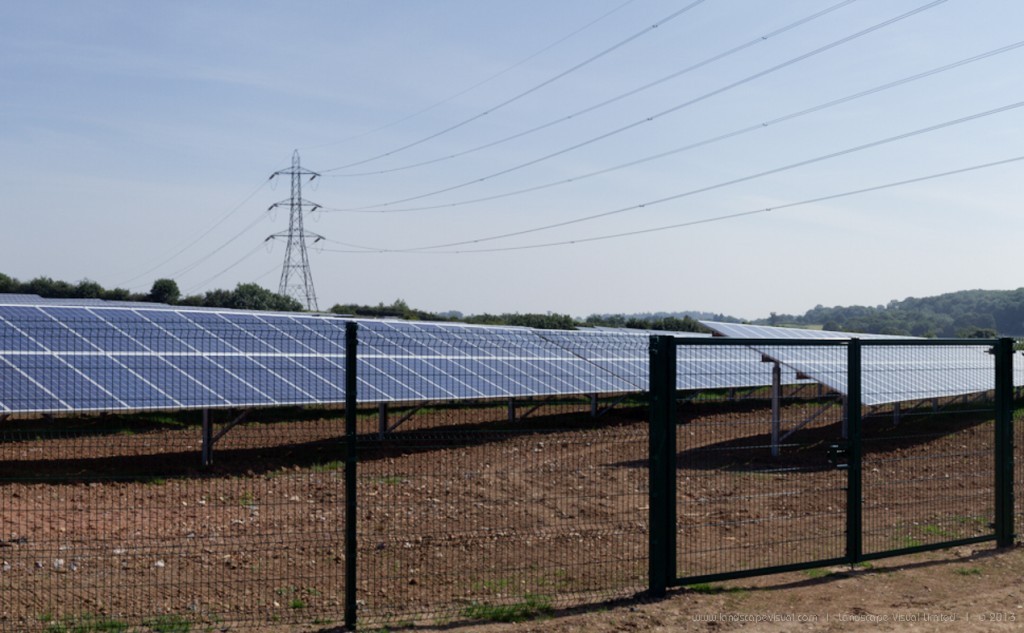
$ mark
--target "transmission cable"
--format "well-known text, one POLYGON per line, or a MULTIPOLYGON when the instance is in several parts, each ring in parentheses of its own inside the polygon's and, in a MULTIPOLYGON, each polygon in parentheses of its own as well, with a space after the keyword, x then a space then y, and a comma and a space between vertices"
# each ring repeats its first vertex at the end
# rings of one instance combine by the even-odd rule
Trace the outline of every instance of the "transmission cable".
POLYGON ((797 162, 680 193, 608 211, 536 227, 479 238, 435 245, 403 249, 381 249, 385 252, 412 252, 448 248, 497 240, 563 227, 653 206, 671 201, 794 169, 872 148, 947 128, 993 115, 1024 107, 1024 100, 1007 105, 914 130, 797 162))
POLYGON ((388 157, 436 138, 460 128, 519 100, 605 56, 685 13, 706 0, 695 0, 688 5, 625 39, 558 74, 486 110, 460 122, 422 138, 384 153, 336 167, 324 170, 320 173, 326 173, 345 169, 368 163, 383 158, 388 157))
POLYGON ((670 108, 560 150, 488 175, 441 189, 392 201, 350 209, 355 210, 375 209, 434 196, 484 182, 528 167, 606 139, 673 113, 800 62, 927 10, 946 2, 948 0, 935 0, 925 5, 842 38, 749 76, 670 108))
POLYGON ((158 269, 179 256, 204 238, 240 209, 268 184, 269 181, 265 180, 240 202, 231 209, 207 229, 186 245, 170 256, 159 263, 148 269, 139 273, 133 277, 116 285, 125 286, 138 279, 158 269))
POLYGON ((265 212, 257 216, 251 223, 208 254, 172 274, 172 278, 185 274, 193 270, 201 264, 218 253, 223 249, 240 237, 249 231, 266 218, 265 212))
POLYGON ((384 130, 400 124, 426 113, 440 106, 450 102, 504 75, 552 49, 607 18, 636 0, 626 0, 626 1, 541 49, 533 53, 519 61, 488 77, 440 101, 434 103, 417 111, 369 130, 350 136, 340 140, 302 148, 306 150, 320 149, 349 142, 384 130))
MULTIPOLYGON (((778 205, 740 212, 650 228, 583 238, 516 246, 475 249, 464 249, 448 251, 437 250, 431 251, 399 251, 379 250, 374 253, 403 253, 436 255, 502 252, 570 245, 641 235, 756 215, 854 196, 961 174, 1024 161, 1024 155, 1019 155, 1014 157, 909 179, 778 205)), ((372 251, 362 250, 358 251, 335 249, 322 249, 327 252, 354 254, 366 254, 372 251)))
POLYGON ((261 243, 230 265, 214 275, 201 282, 192 286, 188 289, 187 294, 191 294, 201 288, 205 287, 206 285, 237 266, 263 248, 263 243, 261 243))
POLYGON ((391 209, 354 208, 350 209, 323 207, 319 211, 377 214, 413 212, 455 207, 501 199, 576 182, 674 155, 763 129, 779 123, 795 119, 922 79, 1023 47, 1024 40, 889 82, 817 105, 757 123, 683 146, 602 169, 543 184, 487 196, 448 203, 391 209))
POLYGON ((642 92, 666 82, 733 55, 817 19, 859 0, 844 0, 839 3, 725 51, 704 59, 685 68, 591 106, 521 132, 456 153, 406 165, 383 170, 337 174, 331 174, 330 177, 357 177, 388 174, 428 165, 461 157, 511 141, 518 139, 590 113, 642 92))

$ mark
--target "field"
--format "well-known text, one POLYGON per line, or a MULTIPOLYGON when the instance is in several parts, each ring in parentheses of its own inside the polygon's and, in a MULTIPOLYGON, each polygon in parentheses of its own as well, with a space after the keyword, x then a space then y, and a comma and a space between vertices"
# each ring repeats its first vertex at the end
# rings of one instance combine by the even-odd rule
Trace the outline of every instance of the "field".
MULTIPOLYGON (((647 425, 644 407, 620 407, 595 420, 584 402, 546 403, 527 417, 509 423, 504 407, 445 407, 420 410, 394 432, 378 438, 376 412, 367 410, 360 418, 357 581, 360 621, 367 627, 433 626, 506 627, 480 621, 542 617, 542 621, 513 625, 514 630, 708 629, 708 623, 688 620, 699 613, 849 614, 948 608, 1007 609, 999 589, 1018 560, 1016 551, 989 557, 990 543, 869 563, 724 582, 701 582, 660 602, 636 602, 647 586, 648 510, 647 425), (957 586, 976 587, 980 597, 956 596, 957 586), (945 593, 958 599, 946 604, 928 601, 945 593)), ((0 631, 154 631, 331 630, 343 619, 345 519, 342 420, 327 411, 250 418, 223 435, 209 468, 199 466, 200 433, 194 419, 152 417, 6 421, 0 452, 0 631)), ((845 474, 831 446, 842 437, 836 409, 827 399, 789 403, 782 416, 790 428, 821 406, 825 412, 787 439, 778 458, 768 452, 768 410, 764 400, 696 402, 683 408, 677 447, 679 574, 688 577, 840 557, 845 541, 845 474)), ((877 553, 987 535, 992 513, 992 424, 986 404, 949 413, 906 418, 897 425, 884 414, 864 420, 864 551, 877 553)), ((727 630, 743 623, 722 621, 713 626, 727 630)))
MULTIPOLYGON (((1024 551, 1017 548, 999 551, 984 545, 886 559, 855 567, 839 566, 672 590, 663 601, 626 601, 575 611, 555 612, 539 620, 518 623, 471 625, 459 630, 471 633, 616 633, 622 631, 678 632, 739 631, 783 632, 788 631, 834 632, 854 630, 873 631, 957 631, 978 632, 1019 630, 1024 619, 1024 551)), ((416 631, 433 633, 452 629, 427 627, 416 631)))

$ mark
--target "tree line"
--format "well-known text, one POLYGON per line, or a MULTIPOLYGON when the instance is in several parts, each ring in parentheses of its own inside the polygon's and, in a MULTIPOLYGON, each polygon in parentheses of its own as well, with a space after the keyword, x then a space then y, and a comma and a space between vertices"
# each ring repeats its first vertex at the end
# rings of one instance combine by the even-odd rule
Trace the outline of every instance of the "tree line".
MULTIPOLYGON (((183 296, 175 280, 165 278, 156 280, 148 293, 135 293, 122 288, 107 289, 92 280, 83 280, 74 284, 45 277, 39 277, 23 282, 0 272, 0 293, 30 294, 48 298, 94 299, 159 303, 171 305, 274 311, 303 311, 303 305, 293 298, 275 293, 254 283, 238 284, 233 290, 217 289, 194 295, 183 296)), ((412 308, 403 300, 399 299, 388 305, 337 304, 330 308, 331 313, 366 318, 393 318, 428 321, 452 321, 476 324, 518 326, 542 329, 572 329, 598 326, 677 331, 705 331, 696 320, 688 316, 656 315, 592 315, 584 319, 577 319, 569 315, 553 313, 515 313, 468 315, 455 311, 438 313, 412 308)))
MULTIPOLYGON (((801 315, 775 314, 752 322, 759 324, 822 327, 829 330, 929 337, 984 337, 1007 336, 1024 337, 1024 287, 1014 290, 968 290, 928 297, 897 300, 879 306, 817 306, 801 315)), ((134 293, 122 288, 107 289, 90 279, 72 283, 41 276, 24 282, 0 272, 0 293, 33 294, 48 298, 74 298, 165 303, 172 305, 275 311, 303 311, 303 305, 293 298, 275 293, 254 283, 240 283, 233 289, 217 289, 194 295, 183 295, 174 279, 157 279, 148 293, 134 293)), ((392 303, 375 305, 337 304, 329 309, 333 313, 368 318, 397 318, 411 320, 454 321, 478 324, 520 326, 544 329, 570 329, 599 326, 669 331, 697 332, 706 331, 689 313, 594 314, 581 319, 566 314, 550 313, 514 313, 467 315, 454 311, 436 313, 411 307, 399 298, 392 303)), ((721 315, 701 313, 697 317, 726 321, 735 319, 721 315)))
POLYGON ((786 315, 772 314, 768 319, 759 319, 756 323, 775 325, 820 326, 828 330, 928 337, 987 338, 998 336, 1024 337, 1024 287, 1013 290, 966 290, 928 297, 894 300, 885 305, 871 306, 846 306, 826 307, 819 305, 802 315, 786 315))
POLYGON ((444 321, 453 321, 471 324, 517 326, 541 329, 557 329, 570 330, 582 327, 613 327, 668 331, 707 332, 699 322, 689 316, 645 315, 591 315, 581 320, 567 314, 550 313, 512 313, 468 315, 455 311, 436 313, 411 308, 404 300, 399 299, 389 305, 381 303, 376 306, 352 304, 339 304, 332 307, 331 312, 343 315, 371 318, 397 318, 409 320, 444 321))
POLYGON ((107 289, 92 280, 84 280, 73 284, 43 276, 23 282, 0 272, 0 293, 32 294, 47 298, 95 299, 163 303, 173 305, 260 310, 287 311, 302 311, 304 306, 293 298, 277 294, 254 283, 239 284, 232 290, 216 289, 202 294, 183 296, 176 282, 171 279, 157 279, 148 293, 134 293, 122 288, 107 289))

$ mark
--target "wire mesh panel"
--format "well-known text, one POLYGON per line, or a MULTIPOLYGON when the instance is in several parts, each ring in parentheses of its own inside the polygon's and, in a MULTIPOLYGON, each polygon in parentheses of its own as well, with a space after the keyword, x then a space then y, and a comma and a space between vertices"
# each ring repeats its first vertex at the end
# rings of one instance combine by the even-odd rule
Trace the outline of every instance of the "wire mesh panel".
MULTIPOLYGON (((762 570, 838 559, 845 555, 847 519, 843 397, 833 389, 784 370, 778 358, 797 358, 806 363, 830 364, 845 372, 845 347, 825 343, 818 345, 775 345, 761 349, 763 365, 743 364, 752 374, 743 382, 761 387, 711 390, 683 396, 678 406, 676 479, 677 572, 684 584, 707 578, 743 575, 762 570)), ((725 343, 694 344, 680 339, 680 353, 689 358, 684 371, 714 375, 724 366, 735 367, 736 348, 725 343)))
POLYGON ((304 335, 256 328, 257 338, 222 319, 199 326, 168 319, 160 329, 122 312, 116 326, 92 312, 69 309, 58 322, 43 314, 17 328, 0 329, 3 390, 18 393, 24 409, 41 413, 22 413, 1 422, 0 437, 0 631, 237 630, 274 624, 341 621, 344 595, 342 460, 342 410, 275 408, 248 412, 233 406, 235 402, 285 403, 296 393, 331 389, 330 384, 281 361, 285 345, 299 346, 304 335), (189 413, 133 413, 134 408, 192 409, 189 413), (114 411, 56 418, 49 414, 76 411, 114 411))
MULTIPOLYGON (((1012 401, 1012 431, 1013 453, 1013 478, 1012 483, 1014 491, 1024 490, 1024 387, 1014 387, 1012 401)), ((1018 543, 1024 539, 1024 534, 1020 526, 1024 524, 1024 499, 1018 494, 1014 504, 1014 523, 1017 527, 1015 537, 1018 543)), ((1024 362, 1018 352, 1014 361, 1020 363, 1024 362)))
MULTIPOLYGON (((458 361, 429 376, 435 388, 454 392, 481 379, 475 362, 496 368, 479 387, 505 396, 435 404, 394 402, 365 410, 360 418, 359 511, 359 620, 364 623, 445 622, 526 616, 569 605, 632 594, 644 588, 646 576, 646 399, 630 392, 593 398, 584 391, 575 396, 545 394, 564 392, 562 385, 594 380, 608 370, 581 362, 579 356, 538 347, 531 333, 498 339, 468 330, 456 337, 407 329, 401 348, 431 347, 458 361), (527 386, 539 395, 521 396, 527 386)), ((383 355, 401 356, 396 344, 373 337, 364 339, 383 355)), ((415 383, 417 369, 402 363, 391 377, 408 384, 415 383)), ((637 337, 635 354, 646 354, 646 339, 637 337)))
POLYGON ((863 385, 878 404, 866 406, 863 413, 863 546, 865 554, 931 546, 965 539, 994 538, 995 502, 995 365, 990 345, 866 344, 863 348, 863 385))

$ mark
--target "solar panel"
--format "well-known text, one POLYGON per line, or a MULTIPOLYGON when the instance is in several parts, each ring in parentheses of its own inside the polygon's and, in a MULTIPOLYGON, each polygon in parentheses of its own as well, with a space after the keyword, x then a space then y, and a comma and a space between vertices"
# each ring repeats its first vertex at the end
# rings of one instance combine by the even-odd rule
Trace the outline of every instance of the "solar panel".
POLYGON ((717 334, 733 338, 770 339, 790 339, 805 340, 810 339, 833 340, 847 340, 854 336, 861 339, 905 339, 914 337, 897 336, 862 333, 852 334, 848 332, 841 332, 825 330, 742 324, 701 320, 700 323, 717 334))
MULTIPOLYGON (((327 315, 198 309, 149 304, 125 305, 21 299, 0 304, 0 411, 39 413, 344 403, 346 320, 327 315)), ((615 372, 527 328, 506 328, 460 324, 359 320, 359 402, 427 401, 643 391, 646 387, 646 339, 629 336, 627 349, 622 351, 623 334, 609 342, 626 355, 615 372)))
MULTIPOLYGON (((261 312, 105 302, 52 300, 10 295, 0 297, 0 413, 209 408, 343 403, 345 399, 345 326, 351 319, 322 314, 261 312)), ((358 401, 365 403, 404 402, 641 392, 648 388, 648 332, 617 329, 565 331, 461 324, 354 319, 359 324, 358 401)), ((783 384, 807 382, 806 376, 845 393, 845 366, 832 356, 762 346, 722 348, 710 353, 705 345, 682 346, 678 356, 677 389, 693 390, 757 387, 771 385, 771 363, 762 362, 765 355, 783 364, 783 384)), ((875 347, 865 347, 865 403, 887 402, 987 388, 991 380, 991 356, 979 354, 964 356, 955 375, 940 372, 942 360, 927 348, 900 348, 902 357, 875 347)), ((747 338, 849 338, 848 333, 705 322, 718 333, 747 338)), ((1018 363, 1017 384, 1024 384, 1024 363, 1018 363)), ((898 337, 863 335, 867 338, 889 339, 898 337)))
MULTIPOLYGON (((893 345, 865 345, 862 349, 862 403, 875 405, 964 395, 992 390, 994 386, 995 361, 986 346, 942 345, 899 345, 898 341, 910 338, 885 335, 838 332, 712 322, 701 322, 717 333, 728 337, 750 339, 833 340, 848 340, 855 337, 866 341, 891 340, 893 345)), ((825 349, 766 344, 750 346, 755 350, 843 394, 847 393, 846 360, 825 349)), ((1015 386, 1024 386, 1024 372, 1020 366, 1024 363, 1015 362, 1015 386)))
POLYGON ((95 298, 47 298, 32 294, 10 293, 0 293, 0 305, 59 305, 76 306, 137 307, 141 305, 172 307, 166 304, 158 303, 145 303, 134 301, 111 300, 95 298))

